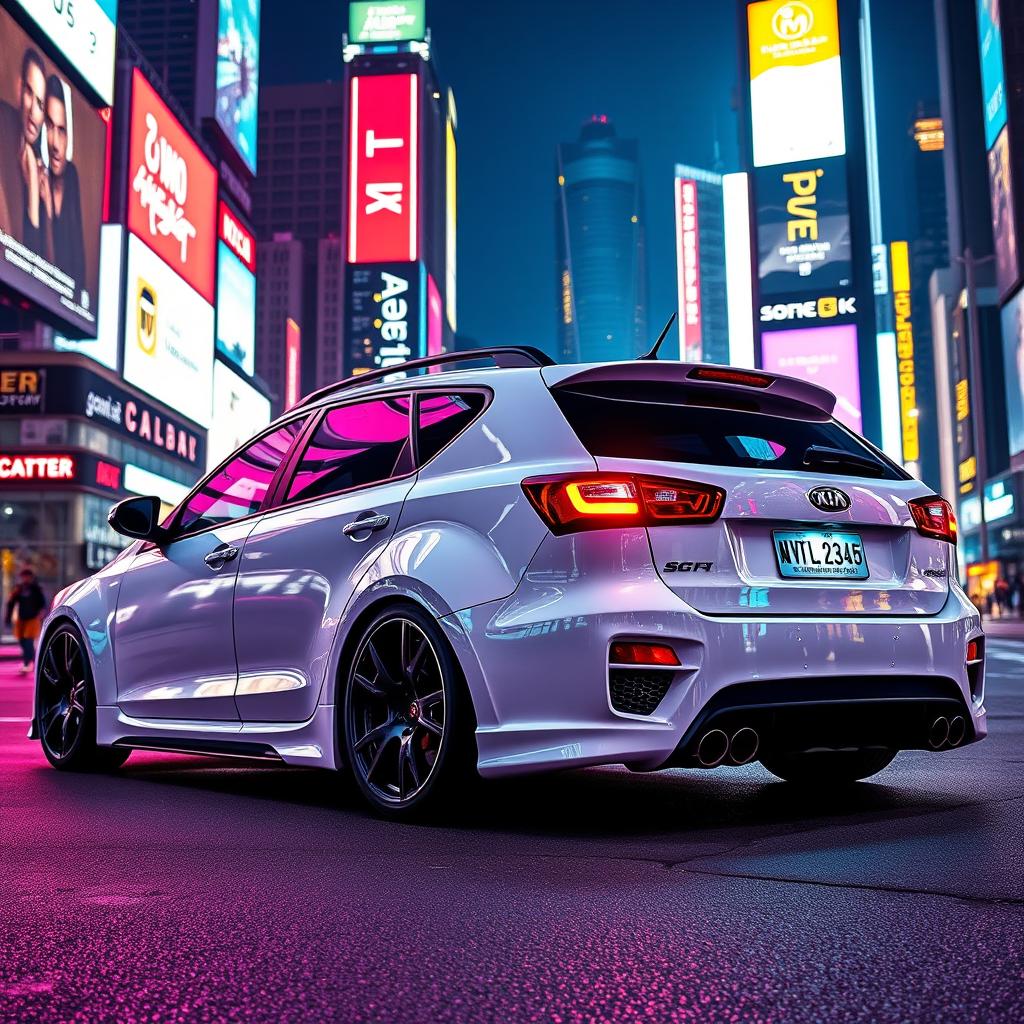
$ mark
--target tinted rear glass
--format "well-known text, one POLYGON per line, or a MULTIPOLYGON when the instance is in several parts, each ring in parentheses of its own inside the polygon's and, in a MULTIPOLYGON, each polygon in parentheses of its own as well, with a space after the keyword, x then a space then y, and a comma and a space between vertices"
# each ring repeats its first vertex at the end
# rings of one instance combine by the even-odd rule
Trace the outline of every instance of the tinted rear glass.
POLYGON ((801 471, 837 475, 859 475, 890 479, 906 479, 902 471, 882 458, 846 428, 831 420, 816 421, 772 414, 752 408, 727 408, 695 403, 692 389, 686 389, 687 400, 678 402, 627 397, 613 387, 600 391, 554 390, 554 397, 565 417, 587 449, 596 456, 676 462, 788 472, 801 471), (865 467, 842 463, 843 453, 869 462, 865 467), (808 449, 833 449, 837 454, 814 452, 806 463, 808 449))

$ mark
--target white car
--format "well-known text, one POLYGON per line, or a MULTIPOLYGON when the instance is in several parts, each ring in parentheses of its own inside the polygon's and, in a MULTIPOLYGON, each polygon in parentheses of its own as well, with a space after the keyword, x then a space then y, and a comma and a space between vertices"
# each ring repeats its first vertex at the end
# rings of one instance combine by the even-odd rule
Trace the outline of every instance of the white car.
POLYGON ((344 381, 306 398, 208 475, 162 524, 157 498, 130 498, 111 510, 112 527, 137 540, 106 568, 59 594, 42 635, 33 734, 58 769, 118 766, 134 748, 257 757, 348 771, 379 813, 408 816, 450 796, 468 779, 619 763, 638 771, 760 763, 785 780, 832 784, 870 777, 905 749, 947 750, 985 737, 984 644, 979 616, 958 583, 951 506, 831 417, 835 397, 810 383, 761 372, 647 359, 596 365, 556 365, 534 348, 506 348, 417 359, 398 380, 393 368, 344 381), (450 369, 470 357, 496 367, 450 369))

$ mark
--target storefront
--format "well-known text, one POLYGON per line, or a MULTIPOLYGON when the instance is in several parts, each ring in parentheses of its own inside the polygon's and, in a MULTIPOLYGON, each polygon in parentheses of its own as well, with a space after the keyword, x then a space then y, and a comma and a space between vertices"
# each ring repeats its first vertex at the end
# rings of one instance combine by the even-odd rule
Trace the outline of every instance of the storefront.
POLYGON ((1020 584, 1024 584, 1024 507, 1021 500, 1024 473, 1018 471, 1004 474, 989 480, 985 488, 985 512, 988 534, 988 559, 983 561, 981 557, 979 498, 975 496, 963 499, 960 504, 959 525, 961 540, 961 559, 965 569, 967 591, 973 600, 987 611, 991 608, 993 594, 1000 579, 1008 583, 1014 596, 1011 609, 993 609, 997 611, 1012 610, 1019 614, 1024 592, 1020 584))
POLYGON ((32 566, 48 598, 58 589, 100 568, 124 546, 124 540, 108 528, 106 517, 111 504, 134 493, 158 494, 169 509, 201 475, 206 465, 206 431, 134 389, 86 357, 70 353, 42 351, 0 354, 0 582, 6 595, 20 567, 32 566))

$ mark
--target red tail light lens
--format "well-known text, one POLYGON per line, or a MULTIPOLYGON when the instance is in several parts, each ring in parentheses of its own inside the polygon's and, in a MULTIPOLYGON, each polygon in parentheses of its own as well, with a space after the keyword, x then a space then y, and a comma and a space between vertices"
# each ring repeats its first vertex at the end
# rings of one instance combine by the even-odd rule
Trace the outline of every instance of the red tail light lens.
POLYGON ((979 639, 975 639, 968 642, 966 650, 966 662, 969 664, 976 663, 982 660, 983 655, 982 650, 982 644, 979 639))
POLYGON ((625 664, 671 666, 679 666, 680 662, 674 650, 669 645, 626 642, 619 641, 612 643, 610 653, 610 662, 614 664, 625 664))
POLYGON ((561 534, 585 530, 632 526, 648 526, 710 523, 719 517, 724 503, 725 491, 711 485, 632 475, 599 474, 530 478, 521 484, 531 502, 554 533, 561 534))
POLYGON ((908 504, 918 532, 924 536, 949 542, 955 544, 957 540, 957 527, 955 515, 949 502, 938 496, 924 498, 912 499, 908 504))

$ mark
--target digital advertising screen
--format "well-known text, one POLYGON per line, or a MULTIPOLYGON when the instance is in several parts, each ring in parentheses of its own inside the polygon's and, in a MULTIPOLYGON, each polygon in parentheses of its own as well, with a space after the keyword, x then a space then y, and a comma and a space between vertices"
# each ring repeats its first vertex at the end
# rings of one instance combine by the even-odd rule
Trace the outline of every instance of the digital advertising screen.
POLYGON ((694 179, 678 177, 674 181, 675 191, 674 199, 675 215, 678 302, 681 339, 681 358, 686 361, 696 362, 701 360, 702 350, 702 335, 697 184, 694 179))
POLYGON ((996 282, 1001 297, 1011 291, 1019 276, 1020 270, 1015 208, 1008 136, 1008 128, 1004 127, 988 155, 989 179, 993 234, 996 260, 996 282))
POLYGON ((381 2, 355 0, 349 4, 349 42, 359 44, 423 40, 426 35, 424 0, 385 0, 381 2))
POLYGON ((982 84, 982 96, 984 107, 985 142, 987 150, 991 148, 1000 132, 1007 123, 1007 115, 1000 10, 1000 0, 977 0, 977 16, 982 84))
POLYGON ((256 173, 260 20, 260 0, 219 0, 217 48, 215 120, 250 171, 256 173))
POLYGON ((107 122, 68 79, 58 64, 27 35, 7 12, 0 9, 0 268, 0 280, 60 320, 70 333, 90 336, 96 333, 99 274, 99 243, 106 170, 107 122))
POLYGON ((80 353, 113 370, 117 370, 121 336, 120 325, 120 302, 123 267, 122 262, 124 230, 120 224, 106 224, 101 227, 100 259, 99 311, 95 337, 84 339, 71 339, 59 334, 54 335, 54 348, 60 351, 71 351, 80 353))
POLYGON ((426 355, 436 355, 444 352, 443 339, 443 305, 439 290, 432 275, 427 274, 427 338, 426 355))
POLYGON ((211 419, 211 401, 214 343, 214 308, 139 238, 129 236, 126 265, 124 342, 124 379, 202 426, 208 426, 211 419))
POLYGON ((271 419, 271 404, 269 399, 225 364, 218 361, 213 366, 213 405, 217 412, 210 425, 207 436, 207 469, 211 469, 259 432, 271 419))
POLYGON ((198 145, 184 129, 137 67, 133 72, 130 124, 127 211, 127 224, 130 231, 144 242, 209 303, 213 304, 215 288, 217 173, 198 145))
POLYGON ((422 263, 360 265, 346 267, 346 304, 345 338, 348 373, 394 365, 426 354, 426 309, 427 289, 422 263))
POLYGON ((289 409, 296 405, 301 397, 301 329, 299 323, 288 317, 285 327, 285 385, 284 408, 289 409))
POLYGON ((759 167, 845 155, 846 148, 837 0, 762 0, 747 7, 751 118, 754 167, 759 167))
POLYGON ((239 259, 225 242, 219 241, 218 246, 218 295, 216 325, 216 350, 221 356, 235 364, 242 372, 251 377, 255 371, 256 277, 239 259))
POLYGON ((417 260, 419 251, 418 228, 418 177, 419 77, 414 74, 352 76, 350 88, 349 189, 349 219, 347 257, 348 263, 379 263, 417 260))
POLYGON ((112 104, 116 40, 117 0, 13 0, 29 14, 63 57, 82 77, 106 105, 112 104))
POLYGON ((862 423, 857 334, 856 325, 848 324, 770 332, 762 335, 762 367, 766 370, 806 380, 825 388, 836 395, 835 417, 859 434, 862 430, 862 423))
POLYGON ((762 168, 755 172, 757 201, 758 263, 761 295, 772 295, 849 288, 852 280, 852 254, 845 159, 838 158, 795 166, 762 168))
POLYGON ((1024 372, 1024 290, 1002 307, 1002 326, 1004 373, 1009 440, 1009 451, 1014 468, 1019 468, 1024 462, 1024 406, 1024 372))

